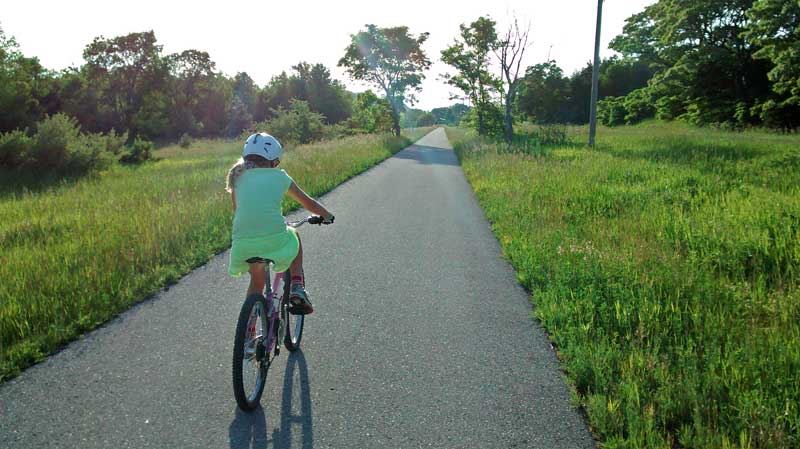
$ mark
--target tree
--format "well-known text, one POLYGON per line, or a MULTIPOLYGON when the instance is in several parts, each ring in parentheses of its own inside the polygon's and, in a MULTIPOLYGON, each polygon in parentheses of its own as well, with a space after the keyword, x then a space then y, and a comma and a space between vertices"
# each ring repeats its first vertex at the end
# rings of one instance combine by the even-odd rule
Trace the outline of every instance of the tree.
MULTIPOLYGON (((621 52, 625 58, 640 58, 656 71, 649 90, 656 102, 656 115, 665 118, 680 118, 696 124, 729 122, 743 125, 754 123, 754 117, 736 111, 747 111, 771 92, 767 73, 770 69, 768 61, 753 60, 760 47, 748 40, 746 32, 752 25, 748 12, 756 2, 752 0, 711 0, 700 2, 692 0, 661 0, 628 19, 622 34, 612 41, 611 48, 621 52)), ((797 3, 784 1, 779 4, 797 3)))
POLYGON ((166 57, 172 77, 172 98, 173 106, 171 111, 172 131, 173 135, 176 139, 186 133, 193 135, 200 135, 205 129, 200 117, 206 112, 201 105, 207 102, 206 96, 210 93, 209 85, 214 83, 216 66, 207 52, 192 50, 186 50, 180 53, 172 54, 166 57))
POLYGON ((168 66, 161 56, 161 46, 156 44, 156 38, 153 32, 149 31, 107 39, 101 36, 96 38, 84 49, 83 56, 86 62, 86 74, 88 82, 96 85, 100 91, 100 99, 109 109, 110 116, 103 117, 100 126, 106 130, 113 128, 122 129, 132 129, 132 117, 139 111, 149 90, 164 89, 169 75, 168 66))
POLYGON ((524 30, 519 27, 518 19, 514 16, 513 23, 508 26, 505 34, 498 40, 494 51, 500 63, 501 73, 501 79, 503 83, 505 112, 504 118, 505 122, 505 135, 506 141, 510 143, 513 138, 513 125, 512 108, 517 91, 520 71, 524 53, 528 46, 528 40, 530 24, 524 30))
POLYGON ((748 12, 751 22, 744 36, 762 48, 753 53, 753 57, 771 62, 773 66, 768 73, 776 98, 767 100, 759 107, 761 119, 772 125, 795 128, 800 124, 800 55, 800 4, 796 1, 774 0, 758 0, 748 12), (772 119, 778 114, 777 120, 772 119))
POLYGON ((393 130, 393 122, 391 106, 386 99, 380 98, 370 90, 358 94, 353 104, 353 112, 350 118, 351 126, 365 131, 369 133, 388 132, 393 130))
POLYGON ((564 77, 563 72, 557 65, 555 61, 551 60, 547 62, 528 67, 525 75, 520 82, 517 104, 519 110, 538 123, 556 123, 568 121, 568 102, 570 94, 569 79, 564 77))
POLYGON ((47 104, 53 101, 49 98, 57 90, 51 74, 41 66, 38 59, 25 57, 19 50, 18 44, 13 37, 7 37, 0 27, 0 132, 9 131, 14 129, 31 127, 47 113, 54 112, 52 106, 47 104))
POLYGON ((434 108, 431 112, 436 119, 436 123, 452 125, 458 125, 462 118, 470 109, 470 107, 464 104, 459 103, 446 107, 434 108))
POLYGON ((488 17, 480 17, 469 25, 460 24, 460 34, 461 40, 456 39, 454 43, 441 52, 442 61, 456 69, 456 74, 442 74, 443 79, 450 85, 464 92, 464 98, 469 100, 474 106, 478 133, 482 135, 486 134, 485 117, 487 108, 490 106, 492 94, 499 87, 499 80, 490 73, 489 54, 497 44, 497 38, 494 21, 488 17))
POLYGON ((421 47, 428 37, 430 33, 422 33, 416 37, 410 35, 407 27, 380 28, 368 23, 365 30, 351 36, 351 42, 345 50, 345 54, 337 65, 344 67, 353 79, 370 83, 382 89, 392 108, 393 127, 396 135, 400 136, 400 113, 406 101, 412 105, 415 101, 414 95, 407 92, 411 90, 420 92, 420 85, 424 77, 424 72, 431 64, 421 47))

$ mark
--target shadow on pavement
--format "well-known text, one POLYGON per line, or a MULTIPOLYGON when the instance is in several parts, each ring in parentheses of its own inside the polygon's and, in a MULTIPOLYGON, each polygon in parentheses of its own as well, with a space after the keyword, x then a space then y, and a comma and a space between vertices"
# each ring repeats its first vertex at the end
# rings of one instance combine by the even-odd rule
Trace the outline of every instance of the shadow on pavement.
POLYGON ((229 427, 229 443, 231 449, 265 449, 267 446, 266 421, 263 408, 259 407, 251 413, 244 412, 237 407, 235 410, 235 417, 229 427))
POLYGON ((313 421, 307 362, 301 349, 289 355, 285 371, 281 410, 281 423, 280 428, 273 431, 273 444, 275 448, 285 448, 300 447, 304 449, 313 448, 313 431, 312 427, 313 421), (299 439, 293 437, 293 430, 298 433, 300 444, 293 446, 293 442, 299 439), (299 400, 299 410, 294 403, 295 399, 299 400), (298 410, 298 414, 293 414, 293 410, 298 410))
POLYGON ((461 166, 454 152, 448 149, 421 145, 415 145, 408 149, 400 152, 393 157, 401 159, 414 160, 421 164, 430 165, 440 165, 461 166))
MULTIPOLYGON (((277 449, 300 447, 304 449, 313 447, 312 412, 307 363, 301 349, 289 354, 284 376, 281 410, 281 422, 280 427, 273 430, 271 437, 271 446, 277 449), (293 412, 295 399, 299 400, 299 413, 294 416, 293 412), (293 437, 293 431, 299 431, 297 437, 293 437), (294 445, 295 440, 301 441, 298 445, 294 445)), ((229 427, 229 441, 231 449, 266 449, 268 444, 266 418, 262 406, 250 413, 244 412, 236 408, 235 417, 229 427)))

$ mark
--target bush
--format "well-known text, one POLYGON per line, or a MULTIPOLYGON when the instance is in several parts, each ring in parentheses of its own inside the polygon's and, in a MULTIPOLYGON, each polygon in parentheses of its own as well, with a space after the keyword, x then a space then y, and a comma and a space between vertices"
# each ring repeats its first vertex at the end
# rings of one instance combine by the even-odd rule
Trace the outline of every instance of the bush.
MULTIPOLYGON (((496 104, 488 103, 480 107, 483 112, 484 135, 489 136, 499 136, 504 135, 505 126, 504 117, 504 112, 496 104)), ((462 116, 461 125, 479 131, 478 107, 474 107, 462 116)))
POLYGON ((327 127, 324 123, 324 115, 311 111, 306 101, 292 99, 290 108, 273 110, 274 117, 270 120, 254 124, 246 131, 247 135, 257 132, 266 132, 274 136, 283 144, 290 143, 303 144, 321 140, 326 137, 327 127))
POLYGON ((24 162, 48 171, 65 171, 70 158, 70 144, 78 139, 80 132, 77 120, 64 114, 60 113, 47 117, 37 124, 37 132, 28 153, 28 159, 24 162))
POLYGON ((633 124, 638 123, 646 119, 654 117, 656 111, 650 94, 647 88, 640 88, 633 91, 626 95, 623 102, 626 113, 624 119, 626 124, 633 124))
POLYGON ((608 97, 598 102, 597 118, 600 123, 607 126, 617 126, 625 124, 625 117, 627 113, 624 103, 625 97, 608 97))
POLYGON ((153 143, 147 140, 136 138, 132 145, 129 148, 128 152, 120 158, 120 163, 131 164, 141 163, 152 159, 152 153, 154 149, 153 143))
POLYGON ((0 134, 0 166, 11 168, 16 168, 20 166, 27 156, 27 152, 31 144, 32 140, 24 131, 16 130, 4 134, 0 134))
POLYGON ((188 148, 194 143, 194 139, 187 133, 183 133, 180 138, 179 141, 179 146, 182 148, 188 148))

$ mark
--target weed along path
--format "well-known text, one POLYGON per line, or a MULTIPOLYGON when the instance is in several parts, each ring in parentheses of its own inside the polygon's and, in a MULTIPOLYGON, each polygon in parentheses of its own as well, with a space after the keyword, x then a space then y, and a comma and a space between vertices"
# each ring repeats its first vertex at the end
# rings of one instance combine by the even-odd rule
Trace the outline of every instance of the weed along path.
POLYGON ((569 392, 555 356, 542 330, 531 319, 527 293, 518 285, 495 240, 441 128, 405 150, 333 191, 322 199, 337 215, 335 226, 302 228, 308 287, 317 311, 307 319, 301 352, 280 354, 270 371, 261 409, 248 415, 237 410, 232 394, 230 366, 234 326, 248 279, 227 277, 227 253, 221 254, 174 285, 0 387, 0 447, 161 448, 165 447, 348 448, 450 447, 585 448, 595 447, 581 415, 571 407, 569 392))

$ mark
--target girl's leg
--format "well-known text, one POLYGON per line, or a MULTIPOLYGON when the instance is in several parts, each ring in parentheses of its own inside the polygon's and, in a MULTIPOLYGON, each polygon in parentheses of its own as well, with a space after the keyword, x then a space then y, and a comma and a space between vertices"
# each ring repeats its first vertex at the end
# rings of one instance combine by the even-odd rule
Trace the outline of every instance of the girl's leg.
POLYGON ((264 264, 250 264, 250 283, 247 292, 247 296, 253 293, 258 293, 263 294, 267 282, 266 275, 266 270, 264 264))
POLYGON ((299 246, 298 254, 290 266, 291 280, 292 285, 297 283, 304 284, 304 280, 302 260, 302 256, 303 252, 301 243, 299 233, 297 234, 299 246))
POLYGON ((289 308, 290 313, 303 315, 313 313, 313 307, 305 291, 302 261, 302 245, 300 244, 297 256, 290 266, 291 277, 290 294, 291 307, 289 308))

